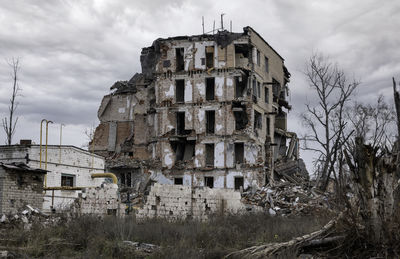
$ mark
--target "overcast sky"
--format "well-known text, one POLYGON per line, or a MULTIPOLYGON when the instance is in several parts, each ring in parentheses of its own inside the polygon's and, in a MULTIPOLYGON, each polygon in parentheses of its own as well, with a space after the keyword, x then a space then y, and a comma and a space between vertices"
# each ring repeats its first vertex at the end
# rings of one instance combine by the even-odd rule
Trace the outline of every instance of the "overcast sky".
MULTIPOLYGON (((322 52, 336 62, 349 74, 362 82, 357 93, 357 99, 368 102, 376 101, 378 94, 384 94, 390 102, 392 92, 391 77, 395 75, 400 81, 400 0, 377 1, 367 0, 303 0, 251 0, 247 1, 183 0, 136 0, 130 1, 108 0, 22 1, 5 1, 0 2, 0 112, 1 118, 7 115, 7 108, 12 87, 10 74, 11 69, 5 60, 19 56, 21 65, 19 85, 22 89, 17 112, 19 119, 13 142, 17 142, 22 138, 39 142, 40 121, 44 118, 54 121, 49 130, 49 144, 59 144, 59 123, 67 125, 63 130, 63 143, 81 146, 86 140, 84 129, 98 124, 97 110, 103 96, 109 93, 110 86, 117 80, 129 80, 134 73, 140 72, 140 53, 142 47, 150 46, 155 39, 170 36, 202 34, 201 17, 205 17, 205 30, 212 30, 213 19, 219 25, 220 13, 227 13, 224 17, 226 26, 232 20, 234 32, 242 32, 242 27, 251 26, 285 59, 285 63, 292 75, 290 84, 293 109, 289 115, 289 131, 302 132, 298 116, 304 109, 304 103, 313 98, 303 74, 307 60, 314 51, 322 52)), ((0 142, 5 142, 5 133, 0 131, 0 142)))

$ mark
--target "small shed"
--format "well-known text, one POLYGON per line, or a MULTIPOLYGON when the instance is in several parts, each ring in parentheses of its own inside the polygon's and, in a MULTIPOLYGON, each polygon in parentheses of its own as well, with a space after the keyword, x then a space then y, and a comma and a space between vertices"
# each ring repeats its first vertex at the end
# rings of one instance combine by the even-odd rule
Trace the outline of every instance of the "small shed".
POLYGON ((37 208, 42 209, 44 196, 43 188, 44 176, 48 171, 41 169, 35 169, 30 167, 24 163, 12 163, 6 164, 0 162, 0 214, 16 213, 27 205, 37 208))

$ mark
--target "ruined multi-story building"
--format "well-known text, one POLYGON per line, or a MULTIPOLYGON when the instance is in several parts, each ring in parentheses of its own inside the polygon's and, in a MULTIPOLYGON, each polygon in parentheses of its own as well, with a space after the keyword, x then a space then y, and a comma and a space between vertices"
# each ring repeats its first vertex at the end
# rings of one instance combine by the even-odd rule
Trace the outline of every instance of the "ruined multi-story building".
POLYGON ((96 153, 107 157, 106 167, 110 172, 116 173, 122 186, 139 188, 149 179, 166 184, 177 184, 223 188, 245 189, 250 186, 261 186, 273 179, 274 165, 277 160, 298 158, 297 139, 294 133, 287 132, 287 111, 291 108, 287 100, 290 74, 284 64, 284 60, 256 31, 246 26, 241 34, 221 30, 211 35, 182 36, 155 40, 152 46, 142 49, 141 57, 142 73, 137 73, 128 81, 117 81, 111 88, 112 92, 104 97, 98 112, 100 123, 95 132, 93 147, 96 153), (287 138, 291 138, 289 148, 286 144, 287 138))

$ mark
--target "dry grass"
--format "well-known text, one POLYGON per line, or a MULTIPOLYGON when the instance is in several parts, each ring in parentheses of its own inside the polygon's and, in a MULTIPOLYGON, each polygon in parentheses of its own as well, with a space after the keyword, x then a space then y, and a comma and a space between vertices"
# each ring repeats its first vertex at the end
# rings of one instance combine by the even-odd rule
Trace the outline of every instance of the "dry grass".
POLYGON ((6 235, 8 240, 0 242, 2 246, 14 251, 23 257, 36 258, 166 258, 220 258, 232 251, 263 243, 284 241, 319 229, 328 220, 323 217, 316 218, 312 217, 290 218, 271 217, 263 214, 251 214, 253 215, 215 217, 207 222, 186 221, 170 222, 160 219, 155 219, 139 222, 132 218, 121 219, 113 217, 100 218, 92 216, 86 216, 64 220, 54 227, 44 227, 39 224, 35 225, 29 230, 25 230, 21 227, 7 229, 7 234, 3 231, 2 237, 6 235), (162 248, 151 254, 146 254, 122 245, 122 240, 128 240, 156 244, 162 248))

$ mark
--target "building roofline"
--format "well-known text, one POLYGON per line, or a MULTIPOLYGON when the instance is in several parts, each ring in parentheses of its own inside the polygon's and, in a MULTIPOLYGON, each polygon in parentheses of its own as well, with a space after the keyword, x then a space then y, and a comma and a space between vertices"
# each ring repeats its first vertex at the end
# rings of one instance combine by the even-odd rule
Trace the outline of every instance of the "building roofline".
POLYGON ((255 30, 251 27, 249 26, 247 26, 242 29, 245 31, 249 29, 253 32, 264 41, 264 43, 270 47, 282 60, 283 62, 284 60, 284 59, 270 44, 255 30))
MULTIPOLYGON (((0 153, 2 148, 27 148, 36 147, 40 147, 40 145, 39 144, 23 145, 16 144, 12 145, 0 145, 0 153)), ((99 158, 105 159, 105 157, 99 155, 94 153, 91 153, 90 151, 80 148, 76 146, 70 145, 61 145, 61 148, 70 148, 78 150, 88 154, 89 155, 93 155, 99 158)), ((60 145, 47 145, 48 148, 60 148, 60 145)), ((43 150, 45 146, 46 145, 42 145, 43 150)))

